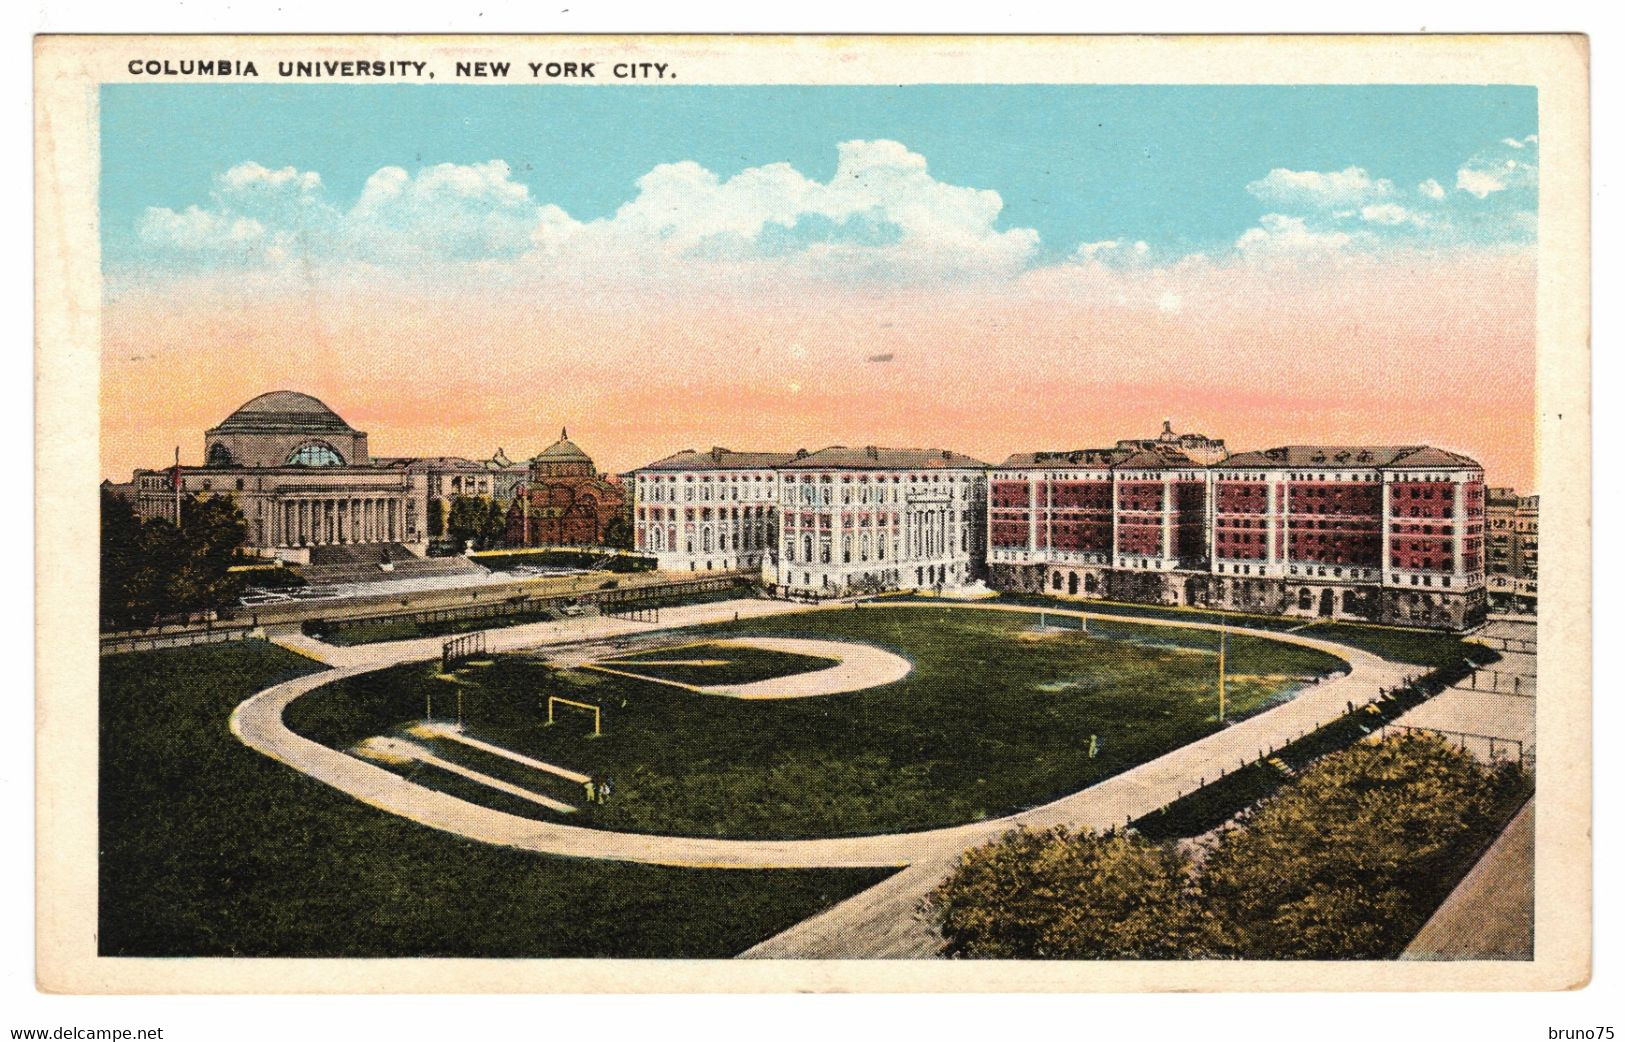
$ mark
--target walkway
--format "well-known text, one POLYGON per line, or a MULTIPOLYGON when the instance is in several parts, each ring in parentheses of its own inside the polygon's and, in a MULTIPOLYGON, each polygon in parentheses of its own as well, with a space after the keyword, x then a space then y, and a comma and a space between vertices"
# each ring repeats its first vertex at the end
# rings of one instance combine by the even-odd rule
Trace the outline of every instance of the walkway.
POLYGON ((1400 958, 1410 961, 1481 960, 1532 960, 1534 941, 1534 800, 1524 806, 1413 939, 1400 958))
MULTIPOLYGON (((800 840, 730 840, 619 833, 530 819, 476 806, 290 732, 281 721, 286 706, 305 693, 339 679, 401 663, 439 657, 441 637, 329 650, 336 670, 297 678, 254 694, 231 714, 231 729, 246 745, 375 807, 428 826, 487 843, 549 854, 697 867, 803 868, 832 867, 895 867, 928 862, 947 865, 964 850, 987 841, 1018 825, 1102 829, 1139 817, 1344 713, 1348 702, 1365 705, 1415 667, 1386 662, 1366 652, 1299 635, 1270 633, 1268 638, 1327 651, 1349 662, 1351 673, 1306 690, 1291 701, 1057 801, 999 819, 921 832, 800 840)), ((595 639, 627 632, 648 632, 648 626, 609 618, 537 624, 487 632, 490 651, 513 650, 559 640, 595 639)), ((802 607, 764 601, 739 601, 671 609, 662 614, 674 626, 795 611, 852 610, 846 606, 802 607)), ((808 951, 823 950, 841 937, 852 942, 850 901, 773 939, 782 947, 801 933, 808 951)), ((874 915, 905 918, 934 881, 923 871, 903 874, 919 885, 899 889, 874 915)), ((1136 625, 1218 630, 1218 624, 1136 618, 1136 625)), ((863 610, 941 610, 940 605, 894 603, 863 610)), ((1032 611, 1017 606, 965 604, 955 610, 1032 611)), ((1047 610, 1048 614, 1103 618, 1084 611, 1047 610)))
MULTIPOLYGON (((913 668, 909 659, 869 644, 845 641, 786 638, 746 637, 707 642, 717 646, 737 646, 835 660, 834 666, 750 683, 710 685, 677 681, 618 668, 622 666, 661 664, 662 660, 603 660, 583 664, 588 668, 710 695, 763 700, 802 698, 847 693, 890 684, 905 678, 913 668)), ((689 659, 689 664, 726 665, 725 660, 695 662, 689 659)), ((686 660, 672 659, 664 664, 682 664, 686 660)))

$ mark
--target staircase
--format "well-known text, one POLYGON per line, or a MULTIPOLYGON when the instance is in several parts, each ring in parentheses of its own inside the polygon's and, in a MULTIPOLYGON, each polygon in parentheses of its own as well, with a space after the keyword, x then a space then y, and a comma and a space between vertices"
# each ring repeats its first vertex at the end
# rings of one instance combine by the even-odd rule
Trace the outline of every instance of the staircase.
POLYGON ((318 546, 310 548, 311 563, 299 568, 299 573, 310 585, 325 585, 377 581, 390 578, 414 578, 458 574, 483 574, 484 569, 462 557, 420 558, 402 543, 318 546))

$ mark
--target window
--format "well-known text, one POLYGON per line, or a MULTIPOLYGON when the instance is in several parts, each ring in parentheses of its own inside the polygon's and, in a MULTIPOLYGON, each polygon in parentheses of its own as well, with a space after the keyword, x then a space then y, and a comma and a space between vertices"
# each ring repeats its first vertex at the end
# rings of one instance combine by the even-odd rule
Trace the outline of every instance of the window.
POLYGON ((299 446, 288 458, 288 465, 297 466, 325 467, 330 466, 344 466, 344 459, 330 446, 321 442, 312 442, 299 446))

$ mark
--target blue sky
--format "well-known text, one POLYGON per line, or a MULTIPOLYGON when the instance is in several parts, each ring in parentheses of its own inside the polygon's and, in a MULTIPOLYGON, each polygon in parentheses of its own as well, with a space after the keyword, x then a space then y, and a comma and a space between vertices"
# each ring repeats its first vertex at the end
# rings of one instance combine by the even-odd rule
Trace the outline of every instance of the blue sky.
MULTIPOLYGON (((835 172, 839 142, 896 141, 925 159, 937 183, 996 191, 1003 204, 993 228, 1036 230, 1035 262, 1070 254, 1083 242, 1145 240, 1160 257, 1228 249, 1266 214, 1290 211, 1266 181, 1272 170, 1332 173, 1357 168, 1407 194, 1429 180, 1473 204, 1454 179, 1463 165, 1503 142, 1520 142, 1537 133, 1535 89, 1503 86, 1182 87, 1170 86, 644 87, 283 86, 257 85, 109 85, 102 88, 102 230, 109 263, 141 256, 140 224, 148 208, 209 207, 223 173, 242 163, 317 172, 327 200, 340 209, 354 205, 369 177, 391 165, 411 173, 440 164, 473 165, 501 159, 537 203, 555 204, 577 222, 606 218, 638 194, 636 181, 660 164, 692 161, 724 180, 750 168, 785 162, 811 181, 828 182, 835 172)), ((1504 207, 1474 216, 1493 231, 1506 223, 1504 207)), ((1403 224, 1366 215, 1369 228, 1403 224)), ((1532 209, 1532 184, 1516 205, 1532 209)), ((1491 202, 1508 203, 1515 192, 1500 192, 1491 202)))

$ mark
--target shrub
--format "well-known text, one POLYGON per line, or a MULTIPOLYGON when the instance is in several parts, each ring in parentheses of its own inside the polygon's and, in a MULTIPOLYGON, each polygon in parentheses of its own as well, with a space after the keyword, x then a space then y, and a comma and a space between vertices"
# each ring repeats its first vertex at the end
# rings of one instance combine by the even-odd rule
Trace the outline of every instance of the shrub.
POLYGON ((1040 833, 1018 828, 995 842, 965 853, 954 872, 927 900, 938 917, 950 956, 980 958, 1130 959, 1179 957, 1200 948, 1200 922, 1192 892, 1189 861, 1174 849, 1125 834, 1072 833, 1061 827, 1040 833))

